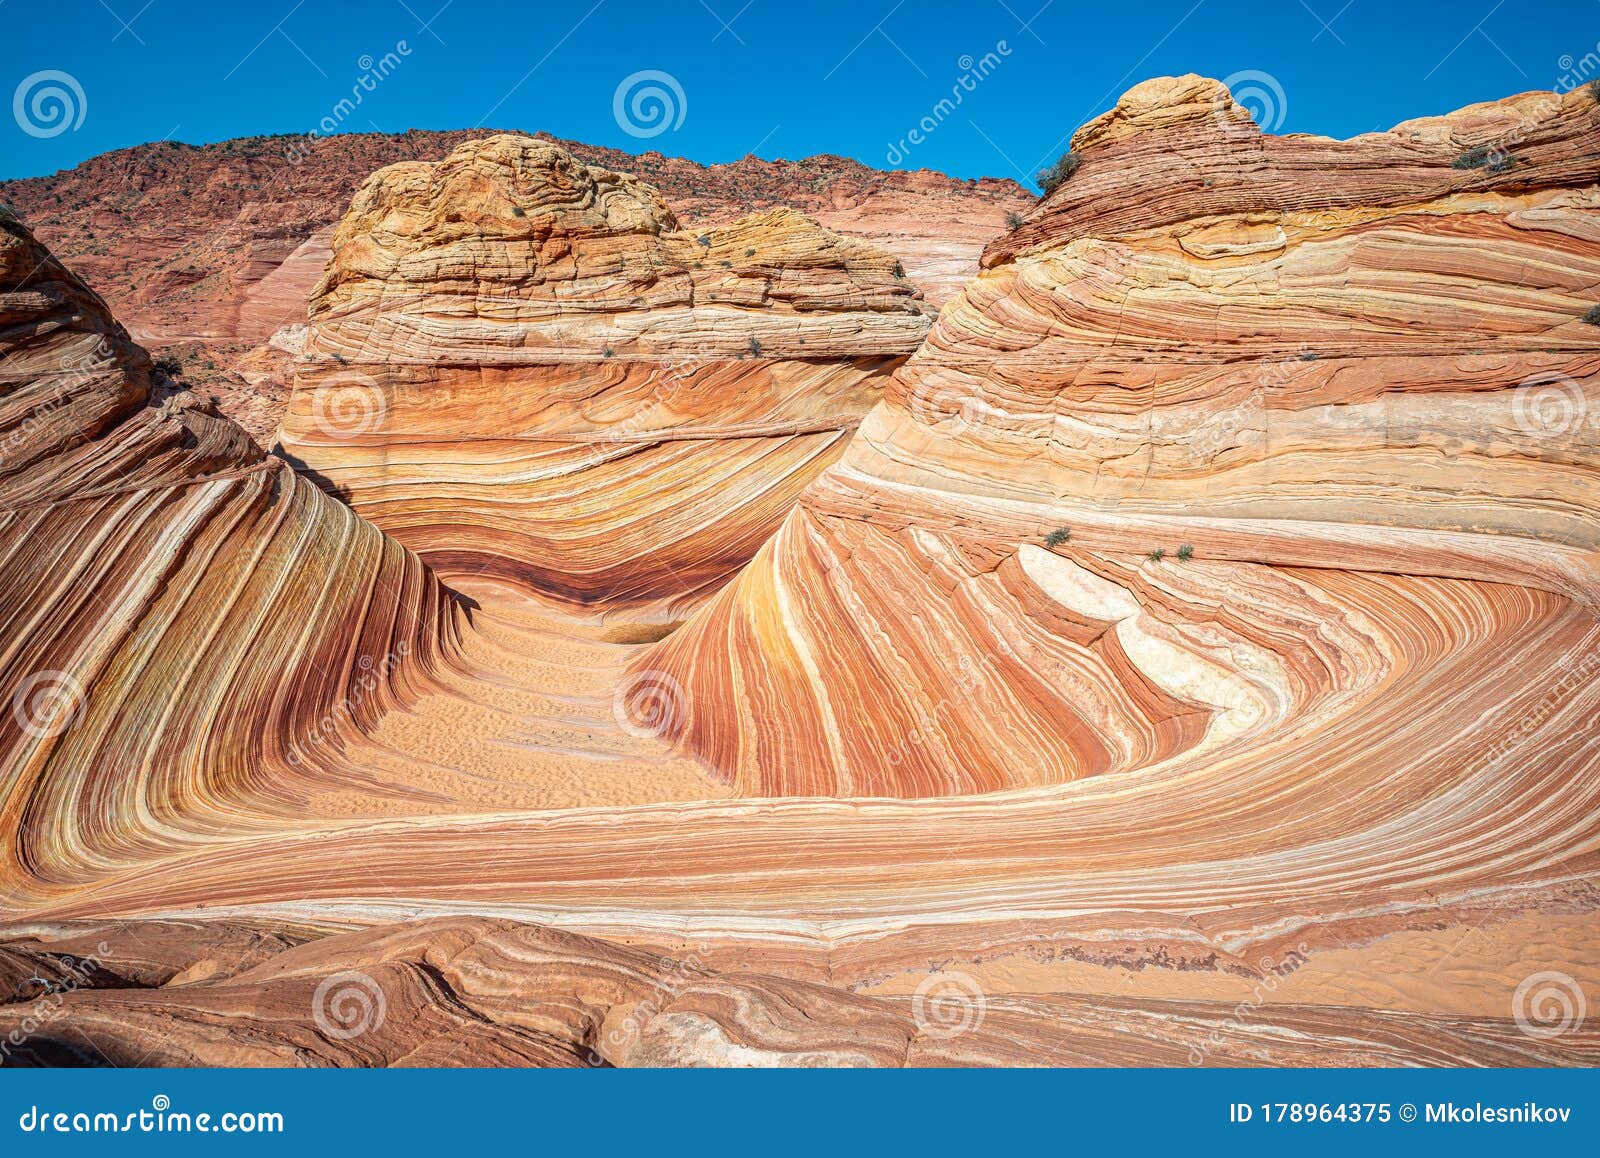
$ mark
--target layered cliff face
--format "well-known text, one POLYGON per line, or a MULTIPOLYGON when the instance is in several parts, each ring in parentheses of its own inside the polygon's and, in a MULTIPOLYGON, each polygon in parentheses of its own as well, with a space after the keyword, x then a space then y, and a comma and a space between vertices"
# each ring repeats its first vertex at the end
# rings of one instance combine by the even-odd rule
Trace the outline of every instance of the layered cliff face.
MULTIPOLYGON (((1581 659, 1596 584, 1599 327, 1583 319, 1600 295, 1600 163, 1586 145, 1600 124, 1591 94, 1533 95, 1345 142, 1263 136, 1217 83, 1191 77, 1144 84, 1074 137, 1078 171, 985 259, 986 271, 949 307, 835 468, 814 485, 763 554, 704 614, 642 661, 687 688, 681 739, 747 793, 928 796, 1058 783, 1104 772, 1196 769, 1238 755, 1269 768, 1274 744, 1340 745, 1367 725, 1373 705, 1452 722, 1434 739, 1464 773, 1501 741, 1508 722, 1445 715, 1444 698, 1496 677, 1484 661, 1535 630, 1555 633, 1534 685, 1551 683, 1562 656, 1581 659)), ((1384 775, 1370 743, 1411 745, 1394 730, 1363 745, 1369 771, 1384 775)))
POLYGON ((802 488, 836 458, 888 375, 923 338, 930 312, 889 255, 781 209, 700 233, 682 231, 659 194, 636 179, 582 164, 560 148, 528 138, 501 136, 460 146, 444 162, 391 165, 363 185, 333 241, 333 258, 318 290, 282 438, 287 453, 452 581, 493 580, 579 607, 670 620, 725 581, 776 527, 802 488))
POLYGON ((0 815, 6 891, 94 875, 125 859, 202 844, 220 828, 271 827, 266 814, 302 807, 319 767, 326 767, 385 710, 418 694, 450 659, 456 636, 457 606, 414 557, 251 444, 242 431, 153 374, 149 357, 110 319, 101 302, 12 219, 0 220, 0 316, 4 324, 0 414, 0 607, 11 629, 0 657, 0 685, 9 709, 0 718, 0 815))
MULTIPOLYGON (((402 161, 440 161, 465 142, 484 139, 486 131, 411 131, 399 134, 353 133, 321 138, 313 145, 291 136, 240 138, 197 147, 170 140, 107 153, 59 174, 0 183, 0 203, 15 205, 45 244, 104 297, 137 340, 184 363, 184 380, 267 446, 281 422, 293 375, 273 338, 304 323, 308 301, 326 265, 332 233, 362 183, 377 169, 402 161)), ((1032 195, 1008 179, 959 180, 932 171, 879 171, 836 155, 767 162, 754 157, 708 166, 654 152, 636 155, 538 135, 591 165, 638 175, 664 194, 681 220, 698 230, 781 207, 803 211, 837 232, 881 246, 903 263, 907 278, 938 305, 952 296, 975 271, 983 246, 1004 228, 1005 216, 1031 205, 1032 195)))
MULTIPOLYGON (((1600 628, 1594 611, 1597 110, 1588 95, 1506 101, 1350 142, 1263 137, 1216 86, 1194 78, 1151 82, 1078 137, 1079 167, 1003 246, 738 578, 665 641, 599 643, 570 616, 532 620, 523 603, 451 602, 413 556, 183 398, 152 404, 143 357, 80 285, 8 278, 8 410, 34 482, 7 508, 11 526, 56 493, 41 535, 5 537, 0 592, 29 616, 12 653, 52 642, 87 693, 69 728, 7 743, 0 1036, 27 1036, 19 1061, 400 1064, 1593 1064, 1600 1048, 1583 996, 1600 987, 1600 628), (43 402, 58 371, 36 354, 80 331, 109 332, 112 347, 71 423, 52 424, 43 402), (257 473, 293 490, 261 500, 278 522, 162 522, 257 473), (416 638, 377 700, 349 691, 370 627, 416 638), (329 524, 415 585, 387 613, 329 524), (119 430, 177 433, 172 447, 125 456, 119 430), (205 594, 232 581, 228 558, 253 584, 237 600, 205 594), (222 531, 244 526, 243 553, 220 556, 222 531)), ((645 189, 597 177, 588 209, 564 211, 560 264, 509 258, 502 229, 527 228, 535 210, 467 167, 454 192, 460 224, 402 208, 355 240, 309 347, 324 415, 416 407, 396 383, 415 370, 437 408, 422 427, 438 442, 490 401, 480 384, 611 382, 630 344, 635 362, 666 365, 674 326, 631 325, 697 311, 720 262, 663 262, 663 305, 640 314, 597 288, 679 242, 645 189), (414 282, 394 240, 428 221, 441 253, 414 282), (567 358, 561 335, 618 342, 612 359, 567 358), (570 271, 525 297, 499 271, 570 271)), ((624 392, 599 416, 544 393, 495 395, 496 412, 543 430, 618 427, 649 409, 624 392)), ((36 664, 8 660, 0 693, 16 698, 36 664)), ((717 354, 722 374, 750 374, 754 361, 717 354)), ((50 732, 62 709, 39 706, 35 730, 50 732)))

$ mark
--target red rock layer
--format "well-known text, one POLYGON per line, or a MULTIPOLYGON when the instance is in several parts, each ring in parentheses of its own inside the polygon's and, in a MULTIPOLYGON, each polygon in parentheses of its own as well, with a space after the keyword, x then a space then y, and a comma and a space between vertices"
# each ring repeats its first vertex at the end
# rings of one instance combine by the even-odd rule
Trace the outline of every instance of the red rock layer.
POLYGON ((1351 1016, 1312 1006, 1275 1005, 1244 1018, 1223 1003, 1058 997, 984 999, 981 1007, 950 1008, 970 1023, 961 1033, 929 1017, 927 998, 861 997, 836 988, 756 973, 721 973, 694 956, 675 958, 515 922, 455 918, 331 936, 265 932, 241 947, 250 927, 142 922, 135 927, 164 950, 154 967, 116 959, 106 937, 123 944, 128 930, 80 925, 41 927, 0 942, 0 962, 15 962, 13 1004, 0 1003, 0 1032, 17 1031, 22 1045, 6 1049, 12 1065, 285 1066, 727 1066, 1174 1065, 1372 1065, 1524 1065, 1600 1056, 1600 1033, 1581 1028, 1562 1052, 1502 1020, 1374 1012, 1351 1016), (46 976, 58 993, 30 992, 27 981, 46 976), (176 972, 169 946, 198 961, 176 972), (47 1032, 19 1033, 30 1018, 47 1032), (94 964, 62 967, 62 957, 94 964))
MULTIPOLYGON (((1445 626, 1471 606, 1525 596, 1485 581, 1570 600, 1583 624, 1597 588, 1600 328, 1581 319, 1600 294, 1599 162, 1586 145, 1600 124, 1592 94, 1523 97, 1345 143, 1262 136, 1215 82, 1189 78, 1144 84, 1074 138, 1080 168, 1011 238, 990 248, 986 272, 952 303, 852 443, 752 566, 682 631, 636 662, 687 689, 676 734, 744 793, 927 796, 1056 783, 1099 772, 1201 766, 1309 729, 1334 746, 1380 701, 1391 713, 1474 640, 1445 626), (1459 167, 1463 153, 1500 141, 1514 159, 1493 169, 1459 167), (1352 602, 1349 575, 1372 576, 1352 602)), ((1462 769, 1494 741, 1484 720, 1459 717, 1462 769)), ((1510 630, 1489 618, 1483 642, 1504 647, 1510 630)))
POLYGON ((288 454, 451 579, 489 577, 579 607, 672 619, 724 582, 777 526, 801 489, 838 456, 850 431, 878 397, 884 377, 918 344, 928 325, 926 308, 887 254, 779 210, 699 234, 682 232, 657 192, 630 177, 586 166, 555 146, 503 135, 461 146, 442 163, 392 166, 365 184, 334 240, 334 256, 317 296, 282 440, 288 454))
MULTIPOLYGON (((198 147, 170 140, 107 153, 52 176, 0 182, 0 203, 12 204, 68 267, 97 287, 138 340, 183 360, 186 381, 200 393, 218 396, 222 410, 267 446, 282 419, 292 373, 262 374, 263 345, 281 328, 304 324, 308 301, 328 259, 331 234, 360 185, 376 170, 402 161, 440 161, 458 145, 490 135, 482 131, 414 132, 341 134, 314 143, 290 136, 236 139, 198 147)), ((614 171, 634 173, 663 192, 681 219, 699 228, 730 223, 750 213, 788 207, 809 214, 837 232, 877 244, 902 262, 908 278, 937 305, 953 296, 975 271, 983 246, 1004 228, 1005 215, 1030 206, 1033 196, 1009 180, 962 181, 929 171, 882 172, 834 155, 773 162, 752 157, 711 167, 653 152, 637 155, 539 135, 583 161, 614 171)))
POLYGON ((250 443, 241 430, 153 376, 150 360, 108 316, 102 303, 11 219, 0 219, 0 323, 6 356, 0 370, 0 612, 11 629, 0 653, 0 682, 9 710, 0 715, 0 879, 47 884, 95 874, 120 861, 201 843, 220 828, 259 827, 267 813, 303 809, 313 764, 335 763, 344 744, 389 708, 420 690, 450 655, 456 631, 456 604, 417 559, 250 443))

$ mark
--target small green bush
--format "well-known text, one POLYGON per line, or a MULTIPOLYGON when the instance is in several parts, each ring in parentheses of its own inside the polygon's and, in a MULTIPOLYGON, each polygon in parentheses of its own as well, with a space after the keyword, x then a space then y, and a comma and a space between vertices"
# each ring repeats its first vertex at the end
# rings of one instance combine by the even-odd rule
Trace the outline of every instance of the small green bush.
POLYGON ((1052 550, 1070 541, 1071 537, 1071 528, 1063 527, 1050 531, 1044 539, 1045 546, 1052 550))
POLYGON ((1600 103, 1600 77, 1589 82, 1587 86, 1589 92, 1592 98, 1598 103, 1600 103))
POLYGON ((1005 214, 1005 222, 1008 230, 1013 232, 1021 227, 1023 220, 1021 215, 1013 211, 1005 214))
POLYGON ((1514 168, 1517 163, 1517 158, 1497 148, 1486 146, 1477 146, 1466 150, 1457 156, 1452 163, 1453 168, 1464 170, 1483 169, 1491 172, 1500 173, 1514 168))
POLYGON ((615 353, 611 347, 607 346, 602 349, 602 357, 608 359, 614 357, 615 353))
POLYGON ((712 242, 709 236, 705 234, 702 234, 697 236, 696 240, 701 246, 709 248, 711 246, 712 242))
POLYGON ((893 276, 897 279, 905 279, 905 273, 904 268, 901 262, 897 260, 894 264, 893 269, 893 276))
POLYGON ((760 357, 762 353, 762 346, 757 338, 751 337, 749 341, 749 352, 752 357, 760 357))
POLYGON ((1593 325, 1600 326, 1600 303, 1589 308, 1582 317, 1583 322, 1593 325))
POLYGON ((512 213, 514 217, 521 218, 525 217, 525 210, 519 206, 514 206, 512 209, 512 213))
POLYGON ((1165 550, 1158 547, 1148 553, 1148 559, 1153 562, 1161 562, 1165 557, 1165 550))
POLYGON ((1177 552, 1177 558, 1183 561, 1187 561, 1193 558, 1194 550, 1192 545, 1185 543, 1180 546, 1177 552))
POLYGON ((154 359, 154 369, 170 378, 180 377, 184 370, 181 362, 175 355, 161 355, 154 359))
POLYGON ((1050 196, 1077 171, 1081 162, 1080 156, 1071 150, 1064 154, 1051 166, 1041 171, 1036 177, 1045 197, 1050 196))

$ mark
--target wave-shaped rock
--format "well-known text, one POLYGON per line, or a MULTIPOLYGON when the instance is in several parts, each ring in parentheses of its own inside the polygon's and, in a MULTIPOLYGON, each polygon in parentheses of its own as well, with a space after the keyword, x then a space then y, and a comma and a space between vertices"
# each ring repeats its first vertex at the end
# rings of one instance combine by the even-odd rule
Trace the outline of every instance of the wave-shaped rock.
POLYGON ((10 218, 0 220, 0 387, 0 607, 11 630, 0 654, 0 681, 9 710, 0 715, 0 793, 6 837, 0 878, 61 883, 140 856, 203 844, 217 828, 269 827, 267 812, 294 810, 314 787, 313 765, 330 760, 361 727, 430 684, 430 674, 449 663, 457 632, 458 604, 411 554, 250 443, 242 431, 184 392, 173 392, 94 295, 10 218))
MULTIPOLYGON (((1014 234, 990 248, 984 273, 949 307, 836 466, 814 485, 758 560, 688 626, 638 662, 686 688, 680 739, 748 794, 928 796, 1058 783, 1099 773, 1202 766, 1312 731, 1316 750, 1346 743, 1380 701, 1393 718, 1450 672, 1458 692, 1473 682, 1460 658, 1500 653, 1535 621, 1568 625, 1532 682, 1554 687, 1561 655, 1577 663, 1597 590, 1600 328, 1583 318, 1600 296, 1600 161, 1587 146, 1600 123, 1591 93, 1523 97, 1345 142, 1262 136, 1219 84, 1192 77, 1143 84, 1073 138, 1077 170, 1014 234)), ((1465 768, 1500 742, 1500 723, 1463 715, 1438 739, 1465 768)))
MULTIPOLYGON (((17 267, 6 283, 8 422, 31 422, 5 516, 17 528, 43 497, 57 520, 3 542, 0 595, 24 614, 0 692, 19 691, 40 643, 88 692, 72 727, 49 738, 3 731, 6 912, 29 921, 0 934, 0 1028, 33 1028, 31 1060, 778 1064, 966 1062, 1593 1063, 1596 1038, 1578 1013, 1600 979, 1600 803, 1594 525, 1595 214, 1592 97, 1518 98, 1348 143, 1261 137, 1209 81, 1143 85, 1077 138, 1078 169, 1003 245, 750 565, 669 637, 646 648, 594 642, 569 620, 532 629, 502 607, 454 603, 416 558, 182 397, 164 398, 143 359, 72 279, 17 267), (330 712, 372 641, 413 632, 416 651, 327 749, 289 759, 291 738, 330 712), (81 331, 110 335, 95 388, 72 386, 72 422, 46 413, 55 344, 87 342, 81 331), (315 1011, 353 972, 387 1020, 358 1036, 315 1011), (234 505, 208 523, 193 503, 260 477, 271 533, 234 505), (114 913, 133 945, 109 938, 105 984, 70 969, 114 913), (42 980, 71 1012, 73 1055, 33 1012, 42 980), (369 551, 417 583, 348 582, 369 551), (1192 206, 1168 218, 1118 215, 1133 196, 1192 206), (1421 171, 1407 197, 1399 152, 1421 171)), ((438 332, 480 359, 492 327, 444 306, 438 332)), ((549 319, 547 303, 509 326, 507 376, 549 319)), ((537 364, 585 383, 615 359, 537 364)), ((363 313, 350 330, 345 358, 386 333, 363 313)), ((556 406, 538 422, 605 425, 556 406)))
POLYGON ((286 452, 448 577, 483 576, 582 607, 672 616, 725 581, 776 527, 801 489, 836 458, 888 375, 923 339, 929 311, 890 255, 781 209, 699 233, 681 231, 659 193, 632 177, 582 164, 561 148, 526 138, 499 136, 459 146, 444 162, 391 165, 365 183, 333 239, 334 256, 311 304, 311 323, 282 435, 286 452))

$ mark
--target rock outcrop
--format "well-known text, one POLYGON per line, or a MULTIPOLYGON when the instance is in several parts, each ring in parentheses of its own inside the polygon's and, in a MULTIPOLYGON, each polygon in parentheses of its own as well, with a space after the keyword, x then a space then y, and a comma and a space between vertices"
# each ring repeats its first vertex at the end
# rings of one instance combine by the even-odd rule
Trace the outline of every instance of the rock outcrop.
POLYGON ((154 372, 149 358, 108 315, 102 302, 9 217, 0 219, 0 543, 0 609, 11 629, 0 655, 0 682, 9 710, 0 715, 0 883, 45 885, 95 874, 124 859, 204 843, 217 827, 268 827, 263 801, 290 812, 313 789, 314 765, 338 764, 342 748, 387 709, 419 693, 452 658, 459 605, 411 554, 252 444, 241 430, 154 372))
POLYGON ((659 193, 632 177, 584 165, 562 149, 529 138, 499 136, 459 146, 444 162, 391 165, 365 183, 333 240, 333 259, 317 291, 281 442, 289 455, 451 580, 489 579, 580 607, 669 620, 722 584, 771 534, 803 487, 835 459, 890 372, 919 344, 929 325, 928 309, 888 253, 829 232, 801 215, 779 209, 703 232, 681 231, 659 193))
POLYGON ((1600 1061, 1600 1032, 1584 1029, 1561 1053, 1501 1020, 1379 1012, 1344 1015, 1313 1006, 1275 1005, 1242 1020, 1220 1002, 1144 1002, 1115 997, 999 998, 962 1006, 945 996, 945 1010, 970 1022, 961 1033, 949 1032, 957 1022, 929 1018, 929 997, 860 996, 823 985, 758 973, 719 971, 693 955, 673 957, 543 927, 480 918, 446 918, 330 936, 224 924, 136 923, 140 942, 156 944, 155 963, 118 961, 107 938, 126 944, 129 931, 85 922, 0 933, 0 966, 12 965, 13 1001, 0 1004, 0 1047, 10 1065, 283 1066, 524 1066, 915 1067, 965 1065, 1275 1065, 1526 1065, 1577 1056, 1600 1061))
MULTIPOLYGON (((748 794, 927 796, 1053 784, 1106 772, 1211 767, 1235 754, 1262 761, 1275 742, 1311 735, 1316 751, 1365 726, 1377 701, 1396 719, 1413 700, 1426 717, 1479 683, 1491 701, 1506 691, 1486 658, 1535 633, 1552 632, 1529 692, 1554 683, 1561 661, 1582 661, 1597 587, 1600 327, 1583 320, 1600 296, 1600 162, 1587 146, 1600 122, 1591 94, 1528 96, 1346 142, 1263 137, 1218 84, 1191 77, 1144 84, 1076 135, 1077 173, 985 258, 986 270, 949 308, 835 467, 813 486, 759 559, 686 628, 638 663, 668 673, 687 690, 681 739, 748 794)), ((1516 712, 1455 718, 1435 742, 1465 771, 1504 740, 1516 712)), ((1388 773, 1367 742, 1360 757, 1371 775, 1388 773)))
MULTIPOLYGON (((310 296, 327 263, 332 233, 357 189, 376 170, 398 162, 442 160, 461 144, 485 138, 488 131, 411 131, 399 134, 347 133, 308 142, 293 136, 243 138, 199 146, 167 140, 108 153, 55 175, 0 182, 0 203, 13 205, 68 267, 96 287, 138 341, 184 363, 184 380, 196 391, 219 398, 219 407, 265 446, 276 436, 291 377, 259 374, 265 345, 281 327, 303 325, 310 296)), ((903 263, 907 278, 936 305, 950 298, 974 272, 984 245, 1003 229, 1007 212, 1022 212, 1034 198, 1009 179, 960 180, 929 171, 879 171, 836 155, 767 162, 754 157, 708 166, 654 152, 637 155, 542 135, 538 137, 600 168, 636 174, 663 193, 685 226, 700 230, 758 212, 788 208, 806 213, 838 233, 877 244, 903 263)))
MULTIPOLYGON (((1142 85, 1076 138, 1077 171, 1004 242, 749 565, 664 640, 624 645, 575 613, 536 618, 524 601, 456 600, 423 561, 160 380, 89 292, 9 225, 1 313, 7 451, 0 595, 17 630, 1 663, 0 1041, 23 1036, 16 1061, 590 1064, 1595 1064, 1599 1048, 1584 996, 1600 992, 1596 415, 1600 241, 1593 96, 1521 97, 1348 142, 1261 136, 1215 83, 1184 77, 1142 85), (61 363, 80 346, 96 350, 82 383, 61 363)), ((562 212, 566 241, 537 240, 534 209, 464 166, 460 222, 392 209, 336 263, 307 349, 325 414, 345 414, 333 350, 439 440, 520 374, 615 394, 607 411, 501 393, 497 413, 550 430, 616 428, 641 411, 623 363, 666 367, 704 289, 742 281, 716 258, 696 270, 648 190, 556 163, 532 189, 599 198, 562 212), (656 255, 662 305, 639 311, 613 290, 636 255, 656 255), (492 237, 520 229, 561 263, 515 261, 492 237), (631 359, 554 356, 568 340, 628 345, 631 359), (440 243, 417 277, 404 262, 415 229, 440 243), (520 290, 515 270, 569 270, 520 290), (427 358, 429 333, 467 361, 427 358)), ((894 278, 843 279, 823 260, 796 285, 859 314, 864 334, 896 318, 894 278)), ((533 554, 515 585, 554 590, 597 552, 533 554)), ((647 570, 626 609, 686 607, 712 580, 693 571, 669 597, 647 570)), ((778 397, 754 381, 700 398, 743 420, 778 397)), ((612 504, 549 501, 614 524, 651 498, 621 487, 612 504)), ((757 372, 718 348, 719 375, 757 372)), ((705 230, 712 251, 757 249, 705 230)), ((572 579, 571 609, 597 605, 572 579)))

